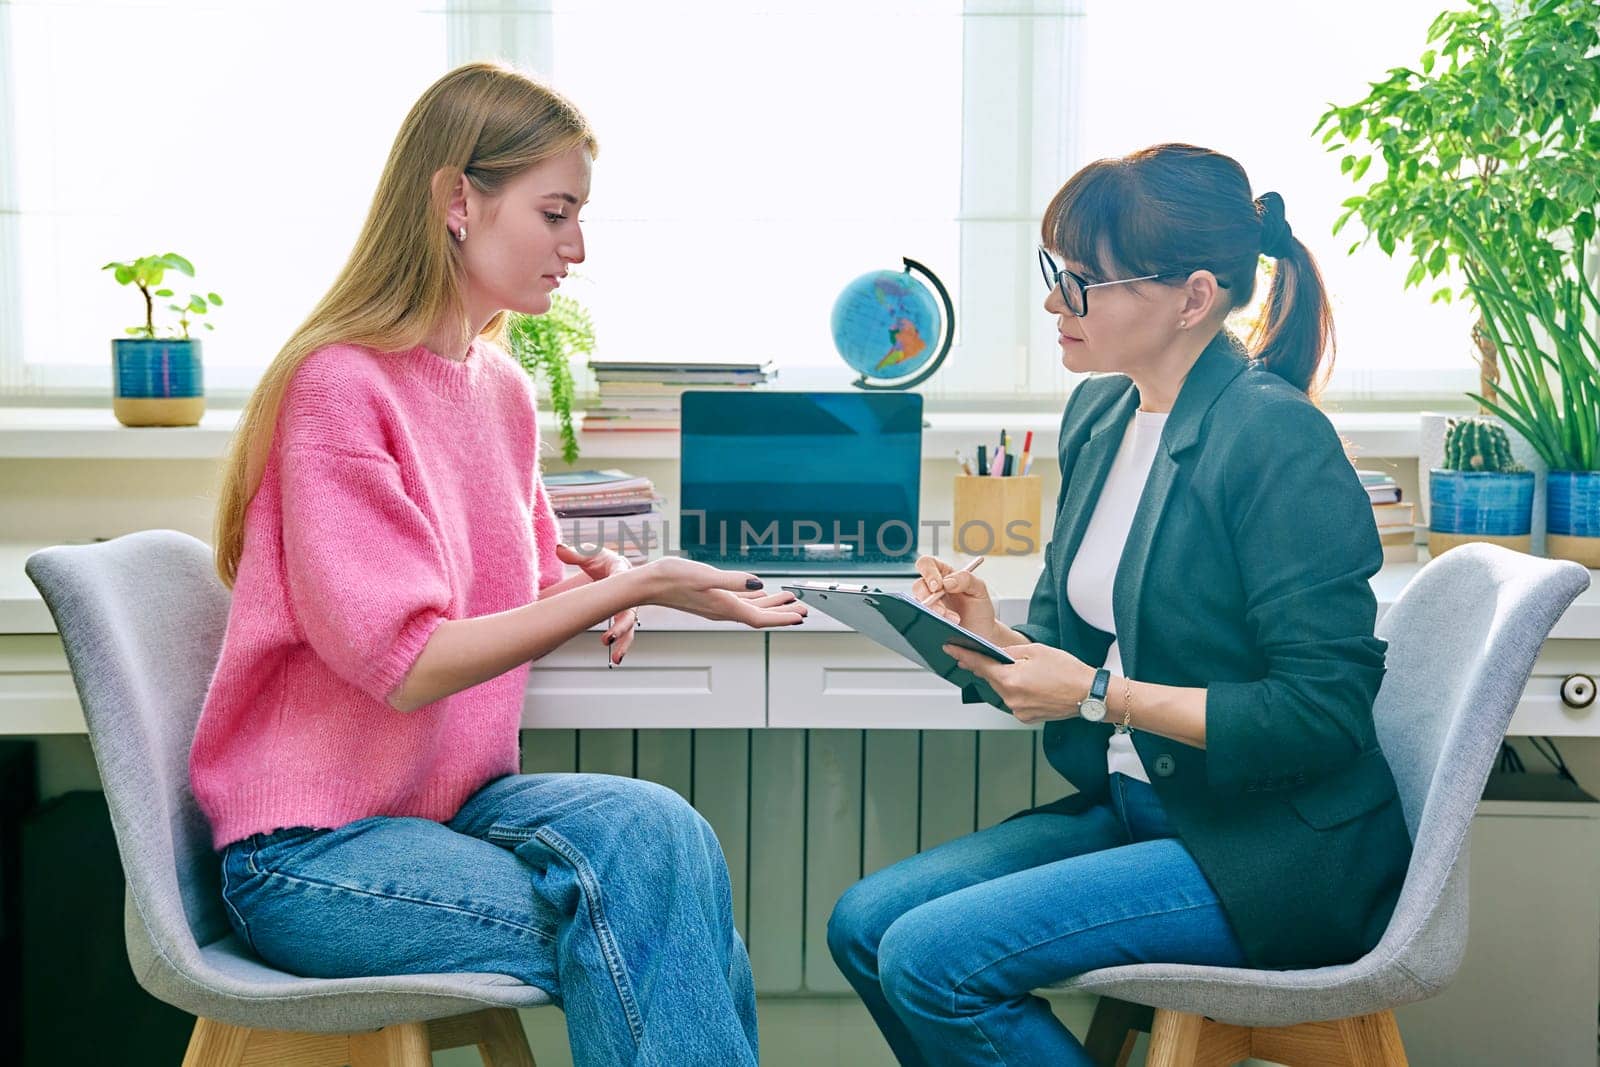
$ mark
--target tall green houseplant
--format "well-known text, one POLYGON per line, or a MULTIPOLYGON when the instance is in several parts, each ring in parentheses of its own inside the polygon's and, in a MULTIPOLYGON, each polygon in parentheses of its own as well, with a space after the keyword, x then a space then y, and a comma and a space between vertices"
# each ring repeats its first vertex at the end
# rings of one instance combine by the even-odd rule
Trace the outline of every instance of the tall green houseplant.
POLYGON ((579 453, 572 417, 572 406, 575 388, 570 362, 574 356, 594 352, 595 335, 591 317, 579 302, 562 294, 554 294, 548 311, 541 315, 512 314, 507 319, 506 336, 509 351, 532 378, 546 382, 552 406, 558 417, 564 462, 575 463, 579 453))
POLYGON ((1360 183, 1376 161, 1381 175, 1345 203, 1334 232, 1356 217, 1368 232, 1350 251, 1373 239, 1387 255, 1404 245, 1413 262, 1405 284, 1416 287, 1453 269, 1466 281, 1462 293, 1440 287, 1432 298, 1470 297, 1480 314, 1474 333, 1481 356, 1481 389, 1470 396, 1524 435, 1552 470, 1592 470, 1600 466, 1596 427, 1600 403, 1600 351, 1591 314, 1600 308, 1584 262, 1600 203, 1600 0, 1479 0, 1463 9, 1444 12, 1432 23, 1418 66, 1393 68, 1360 102, 1329 108, 1315 127, 1352 180, 1360 183))

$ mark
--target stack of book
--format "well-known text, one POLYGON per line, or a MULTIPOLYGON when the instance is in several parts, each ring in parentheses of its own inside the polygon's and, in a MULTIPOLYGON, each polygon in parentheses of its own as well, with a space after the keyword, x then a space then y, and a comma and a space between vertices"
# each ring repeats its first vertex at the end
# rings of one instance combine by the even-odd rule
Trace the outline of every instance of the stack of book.
POLYGON ((633 562, 641 562, 663 547, 665 517, 661 509, 661 502, 650 479, 615 469, 552 473, 542 476, 545 489, 560 523, 563 542, 576 546, 587 543, 611 549, 633 562))
POLYGON ((1382 547, 1384 562, 1415 562, 1417 557, 1414 504, 1402 500, 1402 489, 1391 476, 1383 472, 1369 471, 1358 471, 1361 481, 1369 496, 1382 547))
POLYGON ((680 426, 681 394, 688 389, 740 390, 757 387, 777 376, 770 363, 746 362, 690 363, 592 361, 588 364, 597 381, 598 397, 596 403, 584 412, 582 423, 583 432, 677 432, 680 426))

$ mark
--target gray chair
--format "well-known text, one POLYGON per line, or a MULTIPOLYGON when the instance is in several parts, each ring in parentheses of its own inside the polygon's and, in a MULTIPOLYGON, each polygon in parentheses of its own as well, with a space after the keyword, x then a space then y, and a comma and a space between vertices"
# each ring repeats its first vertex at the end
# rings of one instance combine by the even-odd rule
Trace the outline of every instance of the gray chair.
POLYGON ((1406 1062, 1392 1008, 1440 994, 1459 969, 1467 941, 1467 839, 1478 801, 1540 649, 1563 612, 1590 583, 1589 571, 1575 563, 1538 559, 1483 542, 1454 547, 1422 568, 1379 622, 1377 634, 1389 642, 1386 674, 1373 710, 1378 740, 1394 772, 1414 850, 1400 898, 1385 934, 1374 949, 1354 963, 1292 972, 1179 965, 1128 965, 1088 972, 1061 986, 1102 995, 1087 1047, 1103 1061, 1126 1062, 1138 1005, 1155 1008, 1149 1065, 1232 1064, 1252 1056, 1279 1063, 1398 1065, 1406 1062))
POLYGON ((210 547, 190 535, 154 529, 91 545, 49 547, 28 557, 25 570, 52 611, 75 682, 109 807, 127 883, 125 925, 130 964, 139 983, 157 998, 198 1016, 184 1067, 242 1063, 392 1065, 414 1067, 431 1063, 430 1049, 475 1044, 491 1067, 531 1067, 534 1061, 515 1009, 551 1003, 548 994, 505 975, 460 973, 331 980, 300 978, 266 966, 231 932, 219 893, 220 861, 188 783, 188 756, 204 696, 219 657, 231 597, 214 572, 210 547))

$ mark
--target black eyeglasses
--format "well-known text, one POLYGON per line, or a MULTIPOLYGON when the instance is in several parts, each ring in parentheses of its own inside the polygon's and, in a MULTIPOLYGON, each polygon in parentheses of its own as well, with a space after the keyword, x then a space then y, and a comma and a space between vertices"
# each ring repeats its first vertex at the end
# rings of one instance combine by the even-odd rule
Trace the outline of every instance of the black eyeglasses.
MULTIPOLYGON (((1047 250, 1042 245, 1038 247, 1039 263, 1048 291, 1060 287, 1067 310, 1076 317, 1082 317, 1087 314, 1088 289, 1182 276, 1186 276, 1193 271, 1174 271, 1102 282, 1091 283, 1079 275, 1059 266, 1047 250)), ((1228 288, 1219 279, 1218 284, 1220 288, 1228 288)))

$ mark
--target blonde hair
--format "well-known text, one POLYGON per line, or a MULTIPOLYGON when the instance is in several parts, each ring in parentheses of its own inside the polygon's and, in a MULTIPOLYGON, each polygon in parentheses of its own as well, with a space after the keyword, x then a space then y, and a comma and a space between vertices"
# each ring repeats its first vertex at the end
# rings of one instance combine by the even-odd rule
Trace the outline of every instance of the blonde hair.
MULTIPOLYGON (((349 258, 330 289, 271 362, 246 404, 224 464, 215 524, 215 564, 224 585, 233 588, 242 552, 245 513, 262 480, 284 392, 305 357, 329 344, 350 343, 386 353, 411 351, 451 316, 460 321, 463 340, 470 330, 462 303, 459 251, 448 231, 446 213, 451 194, 463 174, 482 195, 494 196, 507 182, 536 164, 580 147, 596 154, 597 142, 585 119, 570 102, 544 85, 506 66, 473 62, 451 71, 427 89, 405 118, 391 150, 366 219, 349 258)), ((497 314, 479 334, 498 340, 504 329, 504 314, 497 314)))

